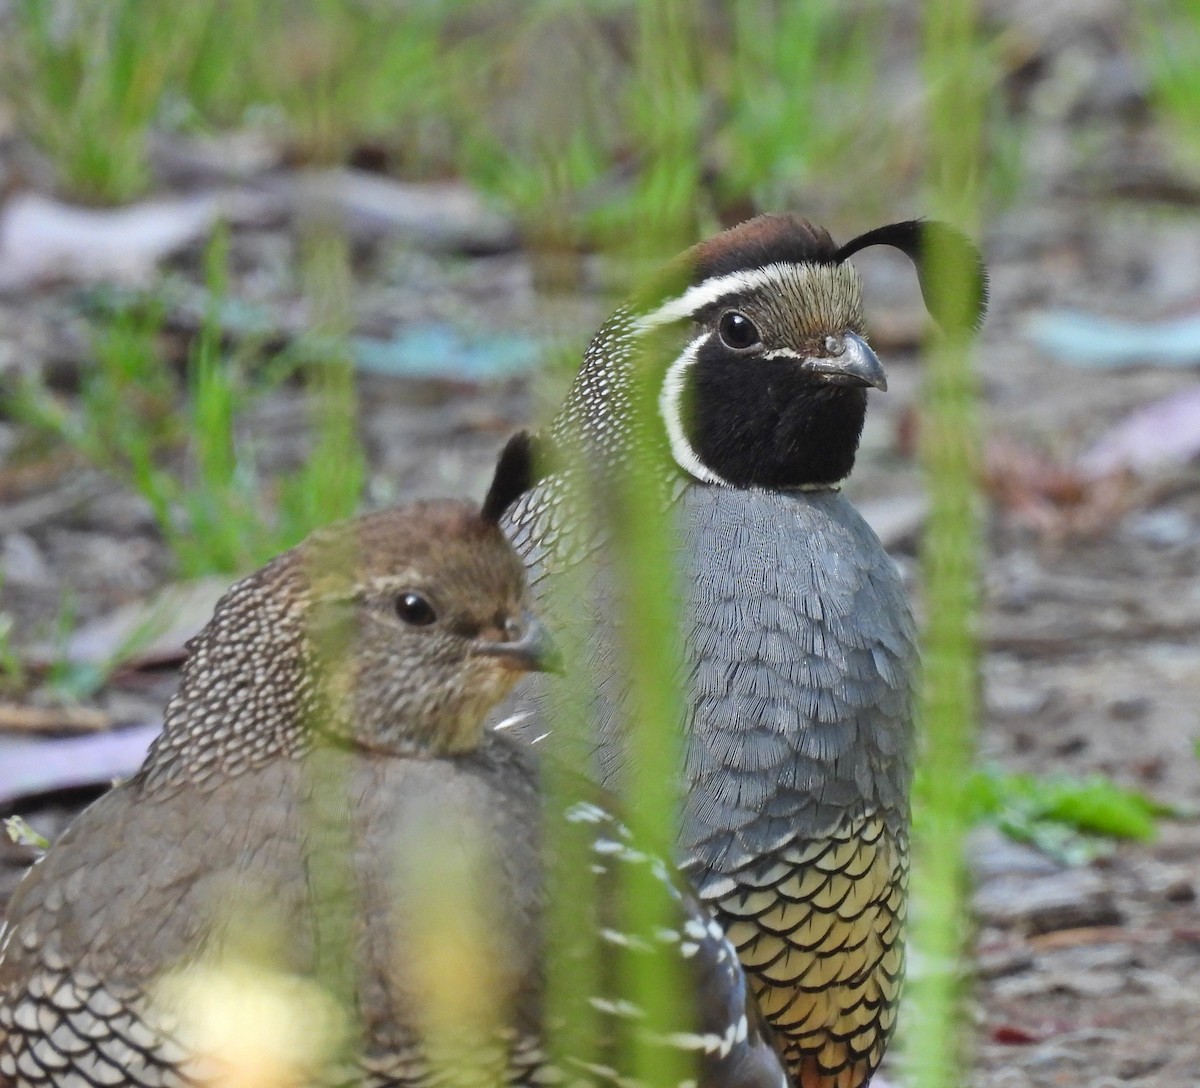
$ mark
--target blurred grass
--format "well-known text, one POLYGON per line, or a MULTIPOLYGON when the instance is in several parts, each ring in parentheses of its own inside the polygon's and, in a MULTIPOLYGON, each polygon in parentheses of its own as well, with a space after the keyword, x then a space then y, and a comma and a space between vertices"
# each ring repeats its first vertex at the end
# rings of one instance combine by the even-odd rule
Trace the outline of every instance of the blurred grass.
POLYGON ((1136 24, 1153 100, 1173 137, 1168 144, 1182 161, 1195 169, 1200 168, 1200 62, 1200 6, 1192 0, 1155 0, 1144 8, 1143 17, 1136 24))
MULTIPOLYGON (((256 385, 248 370, 259 346, 249 340, 233 353, 223 350, 219 311, 227 293, 228 233, 223 229, 216 232, 206 254, 207 310, 188 352, 180 381, 162 355, 163 310, 152 294, 96 318, 93 324, 93 364, 85 372, 77 401, 70 405, 34 378, 5 391, 0 406, 14 418, 67 444, 137 492, 147 503, 184 576, 195 577, 214 572, 241 573, 263 563, 300 540, 314 528, 355 512, 365 476, 363 454, 357 435, 357 410, 348 358, 328 349, 307 369, 312 410, 312 452, 301 467, 268 479, 261 470, 254 439, 242 422, 247 408, 272 387, 256 385)), ((337 277, 324 269, 311 288, 320 293, 337 277)), ((319 316, 315 327, 328 346, 331 326, 319 316)), ((345 254, 335 245, 333 263, 345 265, 345 254)))
POLYGON ((1011 838, 1031 844, 1066 864, 1083 864, 1109 851, 1114 840, 1152 841, 1156 836, 1158 818, 1174 812, 1140 792, 1123 788, 1100 774, 1079 778, 1062 774, 1042 775, 1007 773, 993 767, 972 773, 968 791, 973 819, 990 821, 1011 838))
MULTIPOLYGON (((182 7, 129 0, 22 0, 0 34, 0 69, 19 129, 44 153, 64 197, 96 203, 125 202, 153 186, 152 149, 155 133, 257 129, 293 163, 338 164, 368 150, 404 176, 462 175, 512 210, 534 250, 597 246, 653 264, 719 225, 719 219, 797 197, 818 179, 870 176, 855 159, 887 134, 871 104, 887 13, 883 4, 699 4, 670 0, 540 0, 519 6, 495 0, 192 0, 182 7)), ((366 471, 356 437, 353 377, 343 344, 349 329, 349 253, 331 224, 302 224, 306 294, 340 301, 314 316, 312 342, 322 344, 323 363, 308 368, 316 449, 302 473, 270 481, 260 479, 251 442, 239 430, 245 404, 268 390, 253 342, 227 351, 213 304, 189 352, 183 396, 163 359, 160 331, 167 303, 137 307, 95 323, 94 357, 76 412, 67 412, 52 394, 26 389, 19 411, 131 484, 149 503, 185 574, 246 569, 324 521, 351 513, 366 471)))
POLYGON ((204 4, 146 4, 136 0, 86 0, 68 5, 57 0, 21 0, 12 9, 13 26, 2 48, 3 90, 12 101, 23 130, 53 161, 60 186, 68 193, 84 201, 119 202, 141 193, 151 182, 146 143, 162 97, 181 61, 189 54, 205 23, 204 4))
POLYGON ((535 236, 564 232, 592 242, 622 240, 651 214, 665 217, 676 236, 691 236, 712 225, 717 210, 794 201, 812 182, 860 175, 865 190, 889 157, 882 145, 894 138, 878 101, 877 62, 890 17, 885 4, 795 4, 782 0, 727 5, 541 0, 517 6, 493 0, 193 0, 179 7, 128 0, 23 0, 0 54, 19 126, 46 154, 66 195, 92 202, 122 202, 150 187, 149 136, 154 128, 212 132, 249 127, 283 143, 292 162, 336 163, 369 148, 407 177, 461 174, 514 210, 535 236))
MULTIPOLYGON (((910 912, 912 970, 902 1038, 905 1067, 911 1082, 925 1088, 957 1088, 969 1066, 963 1004, 970 934, 965 838, 971 819, 970 785, 979 715, 978 631, 980 566, 978 393, 968 337, 947 334, 931 337, 924 353, 920 454, 930 509, 920 546, 925 620, 922 643, 924 676, 920 719, 926 745, 915 783, 910 912)), ((923 55, 927 118, 926 174, 929 212, 978 237, 981 217, 984 123, 988 93, 984 45, 973 0, 932 0, 924 6, 923 55)), ((970 328, 974 273, 949 247, 929 252, 932 310, 958 315, 949 328, 970 328)))
MULTIPOLYGON (((28 671, 19 647, 13 637, 13 618, 7 611, 0 611, 0 696, 17 693, 24 689, 28 682, 28 671)), ((4 585, 4 572, 0 569, 0 592, 4 585)))
POLYGON ((208 13, 202 33, 195 38, 190 60, 170 89, 180 118, 197 127, 221 129, 256 123, 274 131, 292 146, 296 157, 308 163, 342 162, 357 145, 392 136, 408 140, 421 125, 447 111, 445 97, 459 75, 453 49, 443 49, 443 28, 454 5, 427 0, 407 3, 372 0, 193 0, 194 5, 208 13))
POLYGON ((789 207, 801 198, 808 184, 821 178, 828 164, 834 164, 839 175, 863 169, 873 175, 879 164, 874 162, 887 138, 886 108, 882 108, 878 71, 886 21, 882 6, 869 6, 856 13, 847 5, 814 3, 766 4, 742 3, 729 6, 732 36, 729 56, 709 63, 710 71, 723 59, 726 65, 727 107, 718 142, 719 154, 716 190, 721 199, 735 203, 751 200, 758 208, 789 207))

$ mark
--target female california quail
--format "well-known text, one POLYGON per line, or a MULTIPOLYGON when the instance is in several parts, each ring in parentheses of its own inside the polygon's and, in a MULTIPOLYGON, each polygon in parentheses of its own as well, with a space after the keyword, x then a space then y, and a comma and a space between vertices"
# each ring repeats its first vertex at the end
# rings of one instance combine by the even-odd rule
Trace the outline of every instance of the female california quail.
MULTIPOLYGON (((627 469, 632 448, 663 471, 654 477, 677 530, 685 701, 683 803, 679 840, 683 866, 735 942, 796 1081, 803 1088, 858 1088, 872 1076, 892 1032, 903 970, 916 651, 910 609, 897 572, 877 537, 836 488, 853 466, 871 387, 886 390, 885 371, 865 340, 860 281, 846 259, 869 244, 893 245, 913 259, 927 304, 943 327, 979 323, 985 306, 986 280, 977 250, 953 228, 930 221, 884 226, 839 247, 826 231, 792 215, 768 215, 742 224, 690 249, 605 323, 590 344, 569 396, 544 436, 551 471, 507 515, 507 533, 526 560, 540 605, 555 608, 553 587, 567 570, 591 568, 583 588, 576 581, 554 624, 586 623, 584 660, 571 665, 577 681, 590 668, 598 778, 612 787, 621 783, 625 722, 620 633, 611 619, 612 588, 604 522, 606 486, 627 469), (930 287, 930 251, 966 270, 966 304, 930 287), (634 410, 647 384, 657 392, 655 412, 634 410), (597 602, 586 618, 579 600, 597 602)), ((549 682, 527 693, 511 731, 539 737, 553 725, 564 692, 549 682)))
POLYGON ((527 483, 528 455, 518 444, 501 465, 482 511, 447 500, 371 515, 318 534, 231 588, 194 644, 162 730, 139 773, 91 805, 21 883, 0 936, 0 1084, 1 1088, 353 1083, 386 1086, 615 1082, 629 1071, 604 1037, 628 1037, 631 1010, 610 982, 550 1010, 559 1019, 597 1018, 588 1054, 556 1053, 552 1066, 545 1045, 544 827, 553 818, 584 829, 603 893, 625 866, 649 866, 674 924, 642 946, 623 938, 613 921, 577 937, 675 957, 695 1005, 658 1044, 687 1052, 706 1086, 784 1088, 783 1069, 760 1024, 736 954, 695 896, 634 844, 600 795, 547 801, 535 757, 525 746, 485 729, 485 715, 524 670, 541 668, 547 656, 542 628, 526 609, 524 571, 496 525, 500 509, 527 483))

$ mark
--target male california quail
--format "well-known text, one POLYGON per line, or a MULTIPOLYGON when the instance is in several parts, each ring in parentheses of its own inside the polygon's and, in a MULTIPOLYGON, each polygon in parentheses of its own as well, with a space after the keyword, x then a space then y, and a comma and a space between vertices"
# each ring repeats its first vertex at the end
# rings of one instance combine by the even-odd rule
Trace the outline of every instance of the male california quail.
MULTIPOLYGON (((524 572, 496 525, 499 511, 528 480, 528 453, 517 445, 501 465, 482 512, 448 500, 372 515, 316 535, 233 587, 194 644, 164 726, 139 773, 91 806, 23 880, 0 936, 0 1084, 1 1088, 352 1083, 375 1086, 533 1084, 556 1075, 543 1047, 543 827, 561 817, 588 835, 590 872, 612 884, 623 865, 649 866, 678 925, 656 931, 650 943, 676 957, 698 1000, 676 1031, 657 1041, 699 1057, 700 1082, 714 1087, 784 1088, 783 1066, 764 1034, 735 952, 700 903, 630 838, 600 798, 568 799, 556 809, 543 799, 536 757, 526 746, 485 729, 485 714, 522 671, 541 667, 546 646, 540 625, 524 608, 524 572), (355 1039, 319 1058, 312 1043, 335 1018, 329 990, 345 996, 355 1039), (281 1054, 260 1045, 271 1008, 280 1008, 281 1054), (337 988, 348 965, 350 990, 337 988)), ((611 989, 582 994, 556 1015, 599 1017, 600 1029, 626 1036, 637 1014, 611 989)), ((620 1053, 607 1062, 558 1053, 572 1084, 608 1084, 624 1072, 620 1053)), ((608 947, 639 947, 608 921, 601 935, 608 947)), ((593 1038, 588 1052, 605 1057, 604 1038, 593 1038)))
MULTIPOLYGON (((631 448, 662 466, 663 508, 672 510, 677 531, 685 707, 680 844, 683 866, 736 945, 793 1076, 801 1088, 856 1088, 871 1078, 892 1032, 903 971, 916 649, 910 609, 897 572, 876 536, 836 487, 853 467, 870 388, 887 389, 884 370, 865 340, 860 281, 846 259, 869 244, 894 245, 913 260, 927 305, 945 327, 980 321, 986 301, 986 278, 978 253, 959 232, 936 222, 905 222, 879 228, 838 248, 826 231, 791 215, 767 215, 746 222, 688 250, 605 324, 591 342, 573 387, 541 442, 568 454, 506 515, 506 531, 526 560, 539 604, 553 611, 555 578, 580 564, 592 570, 585 589, 575 584, 554 624, 588 622, 583 661, 572 663, 573 676, 590 667, 595 692, 597 773, 608 786, 619 786, 624 758, 620 636, 608 612, 612 598, 603 528, 605 482, 626 469, 631 448), (956 321, 954 293, 929 290, 930 249, 968 270, 966 313, 956 321), (632 408, 648 384, 657 391, 657 413, 632 408), (596 600, 598 616, 582 619, 577 600, 596 600)), ((525 694, 508 726, 531 737, 551 728, 564 692, 551 681, 525 694)))

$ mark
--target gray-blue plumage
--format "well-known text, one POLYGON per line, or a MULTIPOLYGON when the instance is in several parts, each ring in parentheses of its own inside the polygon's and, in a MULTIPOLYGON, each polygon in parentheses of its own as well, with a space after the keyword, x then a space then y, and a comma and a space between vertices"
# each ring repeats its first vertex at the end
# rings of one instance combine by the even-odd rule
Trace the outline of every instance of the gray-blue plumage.
MULTIPOLYGON (((684 702, 680 864, 758 975, 758 999, 795 1071, 834 1037, 859 1035, 849 1058, 826 1051, 824 1066, 859 1071, 865 1061, 873 1069, 892 1028, 901 979, 917 653, 912 616, 896 566, 855 508, 836 489, 784 492, 692 484, 680 485, 669 508, 678 529, 675 584, 680 587, 684 702), (847 1024, 865 1007, 872 1008, 872 1025, 847 1024)), ((576 623, 586 644, 585 663, 574 675, 591 707, 594 730, 571 757, 609 787, 620 788, 625 764, 626 696, 620 631, 612 626, 612 594, 603 538, 567 550, 541 532, 549 509, 564 507, 565 481, 554 476, 535 487, 510 512, 507 531, 529 563, 535 595, 559 632, 576 623), (585 593, 559 601, 554 593, 564 558, 587 580, 585 593)), ((537 678, 516 709, 530 715, 514 729, 554 751, 567 741, 552 728, 574 696, 564 681, 537 678)))
POLYGON ((655 481, 678 541, 672 555, 681 621, 679 679, 683 696, 679 861, 733 939, 799 1088, 861 1088, 877 1067, 893 1028, 902 977, 917 656, 912 616, 898 573, 876 536, 835 486, 852 469, 870 388, 886 389, 886 373, 865 340, 860 284, 845 259, 866 245, 891 244, 913 258, 925 295, 942 327, 963 332, 982 318, 987 279, 971 242, 944 224, 910 222, 881 227, 839 248, 825 231, 796 216, 761 216, 690 249, 604 325, 590 344, 577 379, 545 436, 550 473, 508 511, 505 529, 530 570, 533 588, 567 646, 583 648, 568 660, 571 682, 591 709, 583 738, 561 728, 571 690, 550 679, 525 692, 512 729, 553 749, 580 743, 568 756, 612 788, 623 788, 629 721, 626 661, 616 606, 605 519, 635 458, 663 469, 655 481), (927 292, 930 253, 958 263, 967 279, 960 309, 927 292), (645 389, 655 391, 654 411, 635 410, 645 389))
MULTIPOLYGON (((837 489, 782 492, 688 484, 672 504, 679 537, 676 584, 680 585, 688 711, 685 729, 683 848, 704 853, 703 866, 721 869, 759 855, 763 836, 749 843, 730 838, 718 853, 703 847, 731 827, 760 827, 766 798, 772 797, 771 818, 789 818, 793 833, 815 833, 837 822, 846 812, 873 807, 898 813, 889 823, 899 831, 912 769, 912 707, 917 659, 914 624, 898 571, 869 525, 837 489)), ((616 785, 622 763, 620 658, 619 633, 611 629, 602 540, 569 558, 600 563, 589 598, 600 603, 595 617, 569 606, 559 623, 600 624, 588 653, 601 701, 595 706, 603 782, 616 785)), ((507 516, 508 533, 529 564, 535 593, 553 613, 564 612, 552 595, 560 554, 538 532, 546 509, 561 484, 553 477, 527 494, 507 516)), ((525 704, 539 716, 521 729, 528 735, 542 732, 556 716, 554 705, 568 696, 562 682, 538 679, 525 704)))
POLYGON ((688 786, 681 839, 702 890, 709 875, 739 869, 786 836, 814 838, 852 816, 875 808, 885 813, 891 833, 903 832, 912 759, 912 705, 916 663, 915 632, 899 574, 871 529, 839 491, 789 493, 696 486, 686 490, 679 507, 683 541, 685 653, 692 670, 689 695, 693 728, 687 728, 684 779, 688 786))

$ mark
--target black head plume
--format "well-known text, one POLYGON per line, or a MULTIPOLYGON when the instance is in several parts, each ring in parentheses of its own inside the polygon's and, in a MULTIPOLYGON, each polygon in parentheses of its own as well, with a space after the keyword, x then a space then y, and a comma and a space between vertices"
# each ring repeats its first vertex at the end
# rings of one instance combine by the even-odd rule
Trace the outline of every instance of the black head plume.
POLYGON ((835 261, 842 261, 863 249, 875 245, 887 245, 902 251, 915 265, 923 298, 931 316, 946 332, 977 330, 982 324, 986 311, 988 298, 988 278, 981 254, 971 241, 957 229, 943 222, 934 220, 912 220, 882 226, 861 235, 842 246, 835 255, 835 261), (952 267, 968 270, 972 280, 965 305, 947 305, 930 288, 930 254, 952 267))
POLYGON ((504 446, 499 456, 493 478, 481 508, 481 517, 486 521, 497 523, 509 506, 538 481, 535 462, 538 456, 535 438, 528 431, 522 430, 513 435, 504 446))

